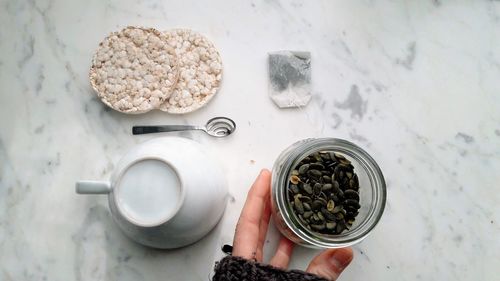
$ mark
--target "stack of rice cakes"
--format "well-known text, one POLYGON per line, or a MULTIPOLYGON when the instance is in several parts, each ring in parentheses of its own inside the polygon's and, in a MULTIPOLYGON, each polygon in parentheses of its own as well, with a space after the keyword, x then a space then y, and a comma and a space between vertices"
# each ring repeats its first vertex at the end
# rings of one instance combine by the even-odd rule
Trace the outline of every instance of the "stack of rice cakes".
POLYGON ((112 33, 101 42, 94 56, 90 72, 90 78, 91 84, 101 100, 111 108, 124 113, 135 114, 144 113, 154 109, 159 109, 168 113, 181 114, 194 111, 202 107, 209 102, 218 91, 222 77, 222 64, 220 56, 212 43, 202 35, 191 30, 183 29, 178 29, 161 32, 153 28, 127 27, 120 31, 112 33))

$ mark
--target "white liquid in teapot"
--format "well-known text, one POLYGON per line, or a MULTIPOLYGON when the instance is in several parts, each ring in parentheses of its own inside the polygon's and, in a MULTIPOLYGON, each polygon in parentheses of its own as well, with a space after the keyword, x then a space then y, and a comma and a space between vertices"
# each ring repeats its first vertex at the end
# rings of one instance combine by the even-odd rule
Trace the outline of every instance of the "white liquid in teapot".
POLYGON ((180 181, 175 171, 167 164, 159 160, 148 159, 135 163, 126 170, 116 188, 117 196, 117 203, 120 207, 127 217, 140 224, 150 225, 160 223, 172 216, 177 209, 181 194, 181 186, 180 181))

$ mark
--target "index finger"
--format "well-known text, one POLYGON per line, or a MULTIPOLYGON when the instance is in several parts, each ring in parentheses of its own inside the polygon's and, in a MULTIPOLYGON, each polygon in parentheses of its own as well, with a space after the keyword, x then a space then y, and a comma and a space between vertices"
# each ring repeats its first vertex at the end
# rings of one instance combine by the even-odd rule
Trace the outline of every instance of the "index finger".
POLYGON ((233 243, 233 255, 242 257, 248 259, 256 259, 256 254, 258 245, 260 225, 261 219, 263 215, 264 209, 270 190, 271 173, 267 170, 263 169, 260 173, 248 193, 246 201, 241 213, 236 229, 236 231, 233 243))

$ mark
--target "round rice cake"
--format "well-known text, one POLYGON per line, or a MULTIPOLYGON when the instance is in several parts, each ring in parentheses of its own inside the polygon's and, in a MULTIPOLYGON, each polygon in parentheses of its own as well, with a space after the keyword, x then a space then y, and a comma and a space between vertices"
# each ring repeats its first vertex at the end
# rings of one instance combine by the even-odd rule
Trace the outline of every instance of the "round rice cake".
POLYGON ((170 97, 160 107, 160 109, 169 113, 180 114, 191 112, 196 110, 202 107, 211 100, 218 90, 222 79, 222 64, 220 55, 212 43, 204 36, 194 31, 186 29, 175 29, 165 32, 168 44, 175 49, 178 58, 179 70, 179 78, 170 97))
POLYGON ((93 62, 90 71, 90 77, 91 85, 105 104, 118 111, 126 113, 143 113, 158 108, 164 101, 168 99, 178 79, 179 70, 175 50, 167 42, 167 37, 161 32, 152 28, 133 27, 129 26, 118 32, 113 32, 102 41, 93 58, 93 62))

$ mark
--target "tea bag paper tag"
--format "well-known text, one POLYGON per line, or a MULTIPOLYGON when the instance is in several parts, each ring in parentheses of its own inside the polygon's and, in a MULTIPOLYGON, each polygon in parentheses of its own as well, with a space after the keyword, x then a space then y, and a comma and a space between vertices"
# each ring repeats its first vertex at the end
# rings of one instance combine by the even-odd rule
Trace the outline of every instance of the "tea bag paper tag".
POLYGON ((270 97, 279 108, 299 107, 307 105, 311 98, 311 59, 310 52, 298 51, 278 51, 269 53, 269 93, 270 97))

